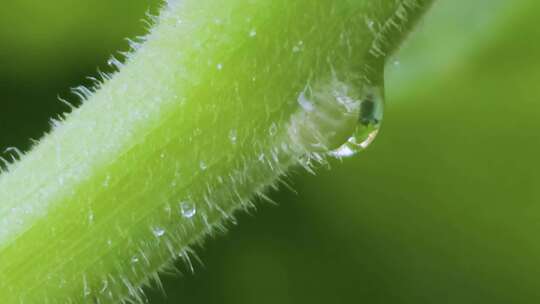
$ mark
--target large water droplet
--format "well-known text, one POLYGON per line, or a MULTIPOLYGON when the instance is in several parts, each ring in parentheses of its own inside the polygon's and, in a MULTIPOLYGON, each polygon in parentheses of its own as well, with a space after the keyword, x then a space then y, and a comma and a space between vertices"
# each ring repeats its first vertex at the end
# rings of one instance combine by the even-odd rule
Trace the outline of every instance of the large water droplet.
POLYGON ((180 203, 180 207, 181 215, 186 218, 191 218, 196 215, 196 208, 194 204, 188 201, 185 201, 180 203))
POLYGON ((353 134, 343 145, 328 153, 332 156, 339 158, 349 157, 367 148, 375 139, 379 131, 383 117, 384 103, 382 87, 366 87, 363 96, 360 102, 358 123, 353 134))
POLYGON ((377 135, 383 116, 383 93, 382 86, 376 86, 365 84, 354 85, 350 82, 342 81, 335 76, 328 81, 318 82, 307 86, 298 96, 299 111, 292 117, 288 131, 291 139, 296 145, 312 153, 324 153, 339 158, 351 156, 368 147, 377 135))

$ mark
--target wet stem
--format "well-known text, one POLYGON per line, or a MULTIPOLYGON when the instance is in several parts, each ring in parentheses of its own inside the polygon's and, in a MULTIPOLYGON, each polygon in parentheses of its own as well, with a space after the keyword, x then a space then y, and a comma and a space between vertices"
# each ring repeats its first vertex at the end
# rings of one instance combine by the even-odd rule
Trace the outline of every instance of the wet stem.
POLYGON ((132 43, 132 51, 123 61, 112 60, 119 70, 112 75, 101 75, 103 80, 90 89, 80 88, 78 92, 84 100, 83 106, 52 122, 53 129, 27 153, 18 155, 19 161, 9 162, 0 178, 0 291, 3 303, 113 303, 121 301, 144 301, 142 286, 153 281, 159 284, 158 272, 169 267, 179 257, 190 265, 194 247, 215 231, 225 230, 225 224, 234 220, 235 211, 253 208, 255 199, 270 200, 264 192, 268 187, 277 187, 291 166, 300 165, 311 171, 317 163, 325 162, 329 153, 339 157, 351 154, 373 137, 382 117, 383 64, 429 5, 429 0, 285 1, 257 1, 235 0, 176 1, 170 0, 165 4, 148 35, 141 41, 132 43))

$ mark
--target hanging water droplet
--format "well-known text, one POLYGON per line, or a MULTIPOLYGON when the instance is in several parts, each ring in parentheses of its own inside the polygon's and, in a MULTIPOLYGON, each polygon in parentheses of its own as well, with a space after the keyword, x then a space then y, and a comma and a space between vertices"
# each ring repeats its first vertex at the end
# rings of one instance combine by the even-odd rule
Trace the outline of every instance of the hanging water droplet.
POLYGON ((360 102, 359 121, 352 136, 343 145, 329 153, 332 156, 339 158, 349 157, 367 148, 375 139, 379 131, 383 117, 384 103, 382 87, 367 87, 360 102))
POLYGON ((191 218, 196 215, 197 209, 196 211, 196 206, 192 203, 188 201, 185 201, 180 203, 180 207, 181 215, 185 218, 191 218))
POLYGON ((152 230, 153 234, 157 237, 162 237, 165 233, 165 229, 164 229, 160 227, 154 227, 152 230))
POLYGON ((288 131, 291 139, 295 145, 312 153, 325 153, 339 158, 353 155, 366 148, 375 139, 381 123, 383 112, 383 93, 381 87, 364 84, 352 85, 353 82, 344 82, 333 76, 329 81, 319 82, 307 86, 304 91, 299 93, 298 100, 300 110, 292 117, 288 131))

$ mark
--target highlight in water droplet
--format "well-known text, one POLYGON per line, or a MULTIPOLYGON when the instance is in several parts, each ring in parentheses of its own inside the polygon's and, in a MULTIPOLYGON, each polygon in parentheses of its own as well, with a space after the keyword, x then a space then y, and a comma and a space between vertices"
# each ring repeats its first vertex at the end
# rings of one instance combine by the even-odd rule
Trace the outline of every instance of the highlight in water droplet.
POLYGON ((196 206, 192 203, 188 201, 185 201, 180 203, 180 207, 181 215, 185 218, 191 218, 196 215, 197 209, 196 211, 196 206))

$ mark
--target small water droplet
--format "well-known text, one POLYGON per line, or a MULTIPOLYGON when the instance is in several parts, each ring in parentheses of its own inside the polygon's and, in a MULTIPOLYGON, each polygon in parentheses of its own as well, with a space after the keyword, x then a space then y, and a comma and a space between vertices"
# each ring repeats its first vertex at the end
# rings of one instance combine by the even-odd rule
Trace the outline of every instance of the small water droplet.
POLYGON ((199 165, 200 169, 204 171, 207 170, 208 166, 207 165, 204 161, 200 161, 199 165))
POLYGON ((218 70, 222 70, 223 68, 223 64, 219 63, 220 64, 216 64, 218 65, 216 66, 218 70))
POLYGON ((152 230, 153 234, 157 237, 162 237, 165 233, 165 229, 164 229, 160 227, 154 227, 152 230))
POLYGON ((250 38, 251 37, 255 37, 257 34, 257 33, 256 29, 252 29, 249 33, 250 38))
POLYGON ((292 51, 295 53, 301 52, 303 49, 304 43, 301 39, 294 47, 293 45, 292 51))
POLYGON ((232 129, 229 133, 229 138, 232 144, 236 144, 237 142, 238 137, 237 132, 235 129, 232 129))
POLYGON ((185 201, 180 203, 180 207, 181 215, 185 218, 191 218, 196 215, 197 210, 194 204, 188 201, 185 201))
POLYGON ((373 33, 376 33, 375 26, 376 28, 376 24, 375 21, 374 21, 370 19, 366 19, 366 25, 367 25, 369 30, 373 33))
POLYGON ((139 258, 137 256, 133 256, 131 259, 131 262, 134 263, 134 264, 139 262, 139 258))

